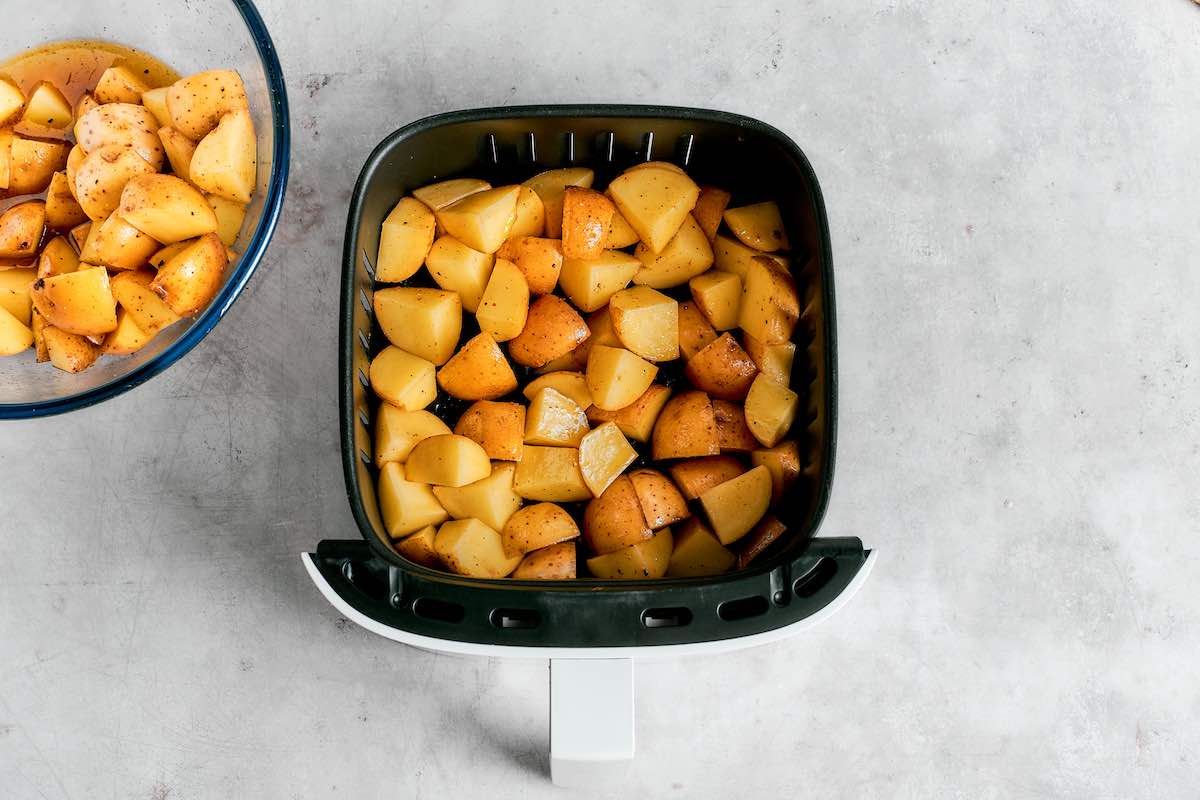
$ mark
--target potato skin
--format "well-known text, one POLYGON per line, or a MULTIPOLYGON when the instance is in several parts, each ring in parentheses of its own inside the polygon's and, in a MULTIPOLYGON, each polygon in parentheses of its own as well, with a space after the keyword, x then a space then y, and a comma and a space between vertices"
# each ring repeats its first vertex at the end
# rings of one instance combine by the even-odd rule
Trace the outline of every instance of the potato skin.
POLYGON ((724 333, 689 360, 685 371, 688 378, 694 386, 714 397, 730 401, 737 401, 745 398, 758 372, 758 368, 748 354, 744 351, 731 334, 724 333))
POLYGON ((655 460, 720 454, 720 450, 713 408, 708 396, 703 391, 688 391, 671 398, 664 407, 655 424, 652 439, 652 453, 655 460))
POLYGON ((639 469, 628 474, 639 501, 646 522, 652 529, 657 530, 689 516, 686 502, 672 481, 660 472, 650 469, 639 469))
POLYGON ((572 351, 590 335, 590 330, 581 316, 570 304, 555 295, 543 295, 530 305, 526 323, 521 333, 509 342, 509 352, 514 361, 523 365, 538 368, 572 351))
POLYGON ((503 353, 491 335, 486 332, 482 332, 473 338, 437 372, 438 385, 454 397, 467 400, 495 399, 515 390, 518 385, 517 379, 503 353))
POLYGON ((737 459, 731 456, 721 455, 693 458, 677 462, 667 468, 685 499, 693 500, 714 486, 736 477, 746 471, 746 467, 737 459))
POLYGON ((714 418, 717 426, 718 442, 722 452, 734 451, 739 452, 748 452, 758 449, 760 445, 748 427, 743 409, 735 403, 718 399, 713 399, 714 418))
POLYGON ((611 553, 650 538, 654 534, 644 516, 639 499, 629 476, 621 475, 601 495, 589 502, 584 515, 584 537, 592 551, 599 555, 611 553))
POLYGON ((567 186, 563 196, 562 239, 563 252, 566 258, 588 259, 597 257, 606 247, 611 223, 616 206, 604 195, 591 189, 577 186, 567 186))
POLYGON ((580 531, 573 518, 558 505, 552 502, 542 502, 522 507, 511 516, 502 530, 502 538, 505 554, 509 556, 524 554, 580 537, 580 531))
POLYGON ((786 532, 786 526, 772 514, 766 514, 745 538, 743 546, 737 555, 736 568, 740 570, 745 568, 775 541, 786 532))
POLYGON ((576 546, 574 542, 560 542, 528 553, 511 575, 512 579, 529 580, 565 580, 574 579, 577 574, 576 546))
POLYGON ((453 432, 471 439, 480 444, 492 460, 520 461, 522 457, 526 409, 518 403, 480 400, 464 411, 455 426, 453 432))

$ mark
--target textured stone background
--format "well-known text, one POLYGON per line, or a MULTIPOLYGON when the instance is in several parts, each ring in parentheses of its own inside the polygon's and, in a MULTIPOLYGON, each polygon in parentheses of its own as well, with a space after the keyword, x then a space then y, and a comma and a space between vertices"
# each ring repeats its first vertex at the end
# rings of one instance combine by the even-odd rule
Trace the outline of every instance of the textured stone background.
POLYGON ((409 3, 273 0, 262 4, 289 79, 295 140, 291 194, 269 258, 223 324, 179 366, 115 402, 61 418, 0 427, 0 795, 16 798, 561 797, 546 781, 546 665, 433 656, 371 636, 339 618, 307 581, 297 555, 322 538, 355 535, 343 495, 336 420, 336 279, 348 192, 369 148, 398 125, 442 110, 511 103, 618 101, 708 106, 754 115, 784 129, 806 149, 824 185, 833 231, 840 319, 842 420, 836 489, 824 533, 861 535, 882 557, 865 590, 830 624, 789 642, 738 654, 650 664, 638 668, 638 757, 616 797, 748 797, 786 790, 813 797, 1154 798, 1195 796, 1200 767, 1200 599, 1195 588, 1200 555, 1198 337, 1200 285, 1200 12, 1189 1, 972 3, 813 0, 797 3, 409 3))

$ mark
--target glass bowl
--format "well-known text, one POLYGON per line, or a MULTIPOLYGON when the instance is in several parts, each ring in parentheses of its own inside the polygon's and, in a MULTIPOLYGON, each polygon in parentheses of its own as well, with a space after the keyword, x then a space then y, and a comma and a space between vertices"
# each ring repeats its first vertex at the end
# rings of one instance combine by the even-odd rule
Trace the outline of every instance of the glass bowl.
POLYGON ((258 139, 258 186, 233 249, 241 256, 232 265, 221 290, 208 307, 195 318, 164 330, 139 352, 125 357, 103 357, 82 373, 70 374, 36 362, 33 351, 0 359, 0 418, 25 418, 60 413, 107 400, 146 381, 180 359, 210 332, 232 305, 262 259, 280 215, 287 180, 290 145, 290 131, 285 84, 274 46, 259 14, 251 0, 208 0, 198 3, 159 0, 41 0, 35 12, 17 14, 0 29, 0 63, 32 48, 60 40, 105 40, 148 53, 183 75, 207 69, 235 68, 244 80, 258 139))

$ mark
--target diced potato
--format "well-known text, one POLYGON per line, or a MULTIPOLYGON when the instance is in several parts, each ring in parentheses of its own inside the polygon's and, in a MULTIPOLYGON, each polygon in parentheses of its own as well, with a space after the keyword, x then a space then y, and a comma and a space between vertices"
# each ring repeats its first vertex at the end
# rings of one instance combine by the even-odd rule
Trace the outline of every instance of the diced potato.
POLYGON ((789 247, 787 236, 777 203, 768 201, 748 206, 727 209, 723 216, 725 222, 737 238, 744 244, 762 252, 772 252, 789 247))
POLYGON ((96 99, 100 104, 111 103, 140 103, 142 95, 151 88, 127 67, 123 66, 113 66, 106 69, 101 75, 93 91, 96 99))
POLYGON ((0 214, 0 257, 11 258, 31 258, 37 255, 45 229, 46 214, 44 202, 40 200, 32 200, 12 206, 0 214))
POLYGON ((679 487, 683 496, 687 500, 696 499, 710 488, 743 474, 747 470, 736 457, 725 455, 714 455, 696 458, 691 458, 673 463, 668 468, 671 476, 679 487))
POLYGON ((202 193, 182 179, 173 175, 156 174, 139 176, 128 181, 122 193, 118 212, 124 220, 159 242, 170 244, 216 232, 218 226, 216 215, 202 193))
POLYGON ((86 214, 94 221, 104 220, 120 207, 122 193, 127 183, 135 177, 154 174, 156 169, 144 160, 135 150, 117 145, 107 145, 90 152, 76 170, 75 182, 76 198, 86 214))
POLYGON ((521 557, 508 557, 504 555, 499 532, 477 519, 451 520, 441 525, 435 538, 435 548, 441 560, 453 572, 470 577, 487 578, 500 578, 508 576, 520 563, 521 557))
POLYGON ((573 518, 558 505, 548 502, 542 502, 521 508, 510 516, 502 531, 502 542, 506 555, 519 555, 578 538, 580 532, 573 518))
POLYGON ((589 558, 586 562, 589 570, 594 577, 601 579, 632 580, 637 579, 656 579, 665 576, 673 546, 673 536, 668 527, 654 533, 649 539, 614 552, 589 558))
POLYGON ((139 328, 133 318, 125 309, 121 308, 117 313, 117 328, 106 335, 101 346, 101 353, 105 355, 128 355, 138 351, 153 338, 139 328))
POLYGON ((207 233, 194 240, 159 269, 150 287, 180 316, 192 316, 203 310, 219 292, 224 280, 224 273, 228 260, 226 248, 215 233, 207 233))
POLYGON ((651 537, 652 531, 645 518, 637 495, 630 478, 620 474, 603 493, 589 502, 584 514, 583 535, 589 546, 596 554, 603 554, 613 552, 651 537))
POLYGON ((530 293, 527 281, 523 274, 512 262, 497 258, 476 314, 476 318, 481 329, 490 333, 497 342, 509 341, 519 335, 525 326, 527 320, 530 302, 530 293))
POLYGON ((709 397, 702 391, 688 391, 671 398, 664 407, 655 424, 652 439, 652 457, 656 460, 720 454, 720 450, 713 409, 709 397))
POLYGON ((48 324, 65 332, 85 336, 98 336, 116 329, 116 303, 111 292, 108 275, 104 267, 92 267, 69 273, 36 280, 31 290, 33 304, 48 324))
POLYGON ((586 374, 588 386, 592 394, 593 404, 602 410, 615 410, 624 408, 634 402, 649 388, 659 370, 656 366, 625 349, 605 346, 592 347, 589 357, 586 374))
POLYGON ((654 288, 667 288, 682 285, 709 269, 713 263, 713 253, 709 240, 694 219, 688 214, 673 239, 659 252, 652 251, 644 242, 636 248, 635 255, 643 265, 633 277, 633 283, 654 288))
MULTIPOLYGON (((745 284, 746 272, 751 262, 756 258, 764 257, 763 253, 747 246, 732 238, 718 233, 713 242, 714 261, 713 265, 715 269, 732 273, 738 275, 745 284)), ((787 260, 779 256, 765 256, 771 259, 783 269, 787 270, 787 260)))
POLYGON ((435 399, 437 391, 434 365, 429 361, 390 345, 379 353, 372 361, 369 369, 371 386, 379 397, 401 409, 411 411, 423 409, 435 399))
POLYGON ((171 120, 167 98, 169 87, 159 87, 142 92, 141 104, 154 115, 159 127, 167 127, 171 125, 171 120))
POLYGON ((610 226, 616 207, 609 198, 592 189, 575 186, 567 186, 563 196, 562 239, 564 256, 571 259, 594 259, 607 247, 610 226))
POLYGON ((709 489, 698 498, 707 516, 713 531, 724 546, 741 538, 757 524, 767 510, 771 494, 771 478, 766 466, 757 466, 739 476, 709 489))
POLYGON ((563 291, 576 307, 585 312, 592 312, 604 306, 614 294, 627 286, 642 263, 635 258, 621 251, 603 251, 597 258, 586 260, 564 258, 559 284, 563 291))
POLYGON ((515 263, 525 277, 531 293, 541 295, 552 293, 558 282, 563 262, 562 241, 528 236, 510 239, 497 253, 497 258, 504 258, 515 263))
POLYGON ((182 180, 190 181, 190 167, 196 148, 196 144, 172 127, 159 128, 157 133, 167 160, 173 173, 182 180))
POLYGON ((426 410, 406 411, 385 402, 380 404, 376 414, 374 426, 374 453, 376 466, 380 467, 389 462, 404 463, 417 443, 433 436, 452 433, 443 421, 426 410))
POLYGON ((437 382, 446 392, 457 398, 467 400, 494 399, 514 391, 518 385, 517 379, 508 361, 492 336, 485 331, 472 338, 438 371, 437 382))
POLYGON ((791 384, 792 367, 796 350, 796 344, 790 341, 776 344, 765 344, 754 337, 743 333, 743 347, 758 367, 761 373, 786 386, 791 384))
POLYGON ((627 171, 612 181, 607 190, 623 216, 638 233, 642 243, 654 253, 661 252, 676 234, 694 206, 699 193, 699 187, 684 173, 662 168, 645 168, 627 171))
POLYGON ((787 387, 764 375, 759 375, 754 381, 746 397, 745 408, 746 423, 756 439, 765 447, 773 447, 784 438, 795 420, 799 405, 799 396, 787 387))
POLYGON ((771 514, 766 514, 744 540, 736 562, 738 569, 745 569, 748 565, 786 532, 786 526, 779 520, 771 514))
POLYGON ((545 212, 544 205, 538 195, 531 187, 521 186, 517 201, 515 218, 508 237, 510 241, 525 237, 540 237, 544 234, 545 226, 545 212))
POLYGON ((513 485, 518 494, 529 500, 556 502, 568 502, 585 500, 591 497, 579 467, 578 450, 574 448, 533 446, 526 445, 521 460, 518 464, 513 485))
POLYGON ((428 288, 406 287, 390 287, 376 290, 373 296, 373 305, 376 317, 385 335, 392 344, 437 365, 444 364, 453 354, 460 337, 462 325, 462 309, 460 297, 456 292, 428 288))
POLYGON ((223 244, 230 248, 237 240, 243 224, 247 206, 209 193, 205 198, 215 213, 218 223, 217 233, 223 244))
POLYGON ((72 373, 78 373, 90 367, 100 355, 99 347, 82 335, 75 334, 47 325, 42 329, 42 334, 49 359, 52 365, 61 370, 72 373))
POLYGON ((48 187, 45 202, 45 219, 47 227, 59 231, 73 228, 89 219, 76 200, 65 172, 55 172, 48 187))
POLYGON ((679 305, 679 345, 682 356, 689 360, 706 347, 717 338, 717 333, 706 318, 693 301, 685 301, 679 305))
POLYGON ((432 491, 452 518, 459 519, 474 518, 499 531, 503 529, 511 517, 522 506, 522 499, 513 489, 515 465, 511 463, 496 464, 490 475, 472 483, 460 487, 444 486, 434 486, 432 491))
POLYGON ((62 130, 70 127, 73 121, 73 114, 71 106, 60 90, 48 81, 43 81, 35 85, 29 96, 22 117, 22 122, 57 130, 62 130))
MULTIPOLYGON (((81 100, 80 111, 74 129, 78 147, 88 155, 108 146, 116 146, 132 149, 157 171, 163 166, 164 152, 164 136, 160 135, 158 123, 153 114, 142 106, 123 103, 115 103, 104 105, 94 105, 84 112, 85 102, 81 100)), ((191 142, 172 128, 166 129, 187 143, 189 149, 194 147, 191 142)))
MULTIPOLYGON (((165 246, 153 253, 149 260, 150 266, 156 270, 161 268, 173 258, 189 246, 190 242, 180 242, 165 246)), ((130 230, 136 230, 130 226, 130 230)))
POLYGON ((474 250, 451 236, 444 236, 434 241, 426 257, 425 263, 435 282, 444 290, 457 292, 461 298, 463 308, 472 313, 477 311, 493 267, 493 257, 489 254, 474 250))
POLYGON ((554 295, 544 295, 531 304, 525 326, 520 334, 509 342, 509 353, 517 363, 532 367, 540 367, 561 356, 569 353, 590 335, 590 331, 583 319, 568 303, 554 295))
POLYGON ((572 356, 575 363, 570 367, 574 369, 586 369, 586 363, 592 347, 599 345, 618 347, 623 346, 613 326, 610 308, 606 305, 600 309, 588 315, 587 320, 590 336, 573 351, 572 356))
POLYGON ((38 277, 48 277, 77 271, 80 266, 80 261, 71 246, 64 237, 60 236, 50 240, 43 249, 38 259, 38 277))
POLYGON ((615 423, 620 431, 628 438, 644 443, 650 440, 656 420, 670 397, 670 388, 660 384, 652 384, 639 398, 629 405, 614 411, 600 409, 593 405, 587 412, 590 423, 597 424, 610 421, 615 423))
POLYGON ((718 437, 718 442, 722 452, 750 452, 761 446, 749 429, 742 406, 728 401, 713 398, 712 402, 718 437))
POLYGON ((25 104, 25 96, 17 84, 10 78, 6 76, 0 76, 0 125, 5 125, 14 119, 21 111, 25 104))
POLYGON ((736 558, 699 519, 692 517, 674 534, 674 544, 666 575, 673 577, 695 577, 716 575, 728 571, 736 562, 736 558))
POLYGON ((610 299, 609 306, 613 329, 625 348, 641 357, 654 362, 668 361, 679 357, 678 327, 678 304, 674 299, 646 286, 638 286, 619 291, 610 299))
POLYGON ((435 212, 437 220, 448 234, 474 250, 490 254, 499 249, 507 237, 515 221, 519 186, 505 186, 473 193, 435 212))
POLYGON ((18 354, 30 348, 34 343, 34 335, 32 330, 4 307, 0 305, 0 356, 6 356, 18 354))
MULTIPOLYGON (((67 184, 74 198, 76 194, 75 181, 78 168, 86 157, 86 152, 77 144, 69 150, 64 172, 67 179, 67 184)), ((5 145, 3 141, 4 133, 0 131, 0 147, 9 150, 9 145, 5 145)), ((7 168, 0 160, 0 168, 7 172, 7 168)), ((7 182, 6 174, 3 181, 7 182)), ((0 153, 0 159, 4 154, 0 153)), ((8 140, 11 142, 11 135, 8 140)))
POLYGON ((618 211, 614 209, 614 213, 610 225, 607 245, 608 249, 618 249, 637 244, 639 240, 639 234, 618 211))
POLYGON ((714 239, 719 228, 723 214, 731 198, 730 192, 711 186, 702 186, 696 204, 691 213, 706 236, 710 241, 714 239))
POLYGON ((523 186, 530 188, 537 193, 543 204, 545 219, 545 237, 557 239, 562 237, 563 198, 567 186, 591 187, 594 177, 593 170, 585 168, 559 168, 545 171, 537 174, 523 182, 523 186))
POLYGON ((416 273, 425 261, 434 241, 435 217, 429 207, 417 199, 406 197, 400 200, 383 222, 375 267, 375 279, 381 282, 400 282, 406 280, 416 273))
POLYGON ((749 335, 766 344, 779 344, 789 340, 800 314, 799 300, 795 285, 789 273, 768 257, 760 257, 752 260, 747 267, 743 282, 743 292, 739 315, 739 325, 749 335))
POLYGON ((672 481, 660 472, 650 469, 641 469, 629 473, 629 478, 637 497, 646 522, 652 530, 656 530, 690 516, 686 502, 672 481))
POLYGON ((573 350, 548 362, 535 370, 536 374, 541 375, 564 371, 577 371, 586 367, 586 359, 580 360, 579 354, 581 350, 585 350, 590 343, 589 339, 573 350))
POLYGON ((81 251, 80 260, 86 263, 102 265, 119 270, 132 270, 145 266, 150 258, 160 249, 159 243, 123 219, 119 213, 115 212, 107 218, 94 223, 81 251))
POLYGON ((432 525, 436 525, 448 519, 448 514, 434 495, 430 486, 425 483, 408 479, 404 466, 396 462, 388 462, 381 468, 378 484, 378 495, 385 528, 394 540, 432 525))
MULTIPOLYGON (((11 175, 12 159, 12 151, 11 146, 13 139, 13 134, 11 130, 7 129, 0 129, 0 190, 8 190, 11 175)), ((0 77, 0 93, 2 93, 4 85, 0 77)))
POLYGON ((92 229, 92 223, 88 221, 72 228, 69 235, 71 241, 77 251, 81 251, 92 229))
MULTIPOLYGON (((76 103, 73 116, 77 124, 80 119, 88 112, 100 105, 91 91, 85 91, 80 96, 76 103)), ((165 124, 169 124, 169 120, 165 123, 159 122, 159 126, 165 124)), ((78 140, 78 134, 76 131, 76 139, 78 140)))
POLYGON ((434 545, 437 529, 434 525, 428 525, 420 530, 392 543, 398 554, 415 563, 428 568, 436 569, 441 567, 441 562, 434 545))
POLYGON ((454 434, 443 434, 423 439, 414 446, 405 464, 405 470, 409 479, 438 486, 461 487, 488 477, 492 470, 491 463, 482 447, 476 442, 466 437, 454 434))
POLYGON ((583 409, 571 399, 551 387, 545 387, 535 395, 526 414, 525 445, 563 446, 577 447, 589 429, 588 422, 583 409))
POLYGON ((527 553, 510 577, 520 580, 567 580, 576 578, 576 550, 574 542, 563 542, 527 553))
POLYGON ((232 112, 249 112, 249 105, 242 79, 237 72, 230 70, 211 70, 184 77, 167 89, 166 102, 172 125, 190 139, 199 142, 218 126, 222 119, 232 112))
POLYGON ((770 472, 772 480, 772 502, 777 503, 781 501, 785 492, 801 473, 801 461, 798 443, 793 440, 788 440, 768 449, 753 451, 750 455, 751 463, 755 466, 766 466, 770 472))
POLYGON ((453 433, 467 437, 480 444, 491 459, 513 461, 522 461, 526 407, 516 403, 481 400, 471 405, 461 416, 455 426, 453 433))
POLYGON ((689 288, 697 306, 717 331, 726 331, 737 327, 738 323, 742 289, 740 278, 735 274, 714 270, 702 274, 689 281, 689 288))
POLYGON ((128 312, 137 326, 148 335, 153 336, 163 329, 179 321, 182 317, 176 313, 150 288, 156 273, 148 269, 139 269, 119 273, 111 278, 110 284, 113 297, 121 308, 128 312))
POLYGON ((541 376, 528 383, 523 390, 524 396, 532 401, 541 389, 549 387, 554 389, 573 400, 579 407, 586 410, 591 404, 591 393, 587 386, 586 379, 583 373, 572 371, 555 371, 541 376))
POLYGON ((758 371, 757 367, 730 333, 724 333, 688 361, 685 373, 694 386, 712 396, 727 400, 740 400, 745 397, 758 371))
POLYGON ((599 497, 617 477, 637 458, 637 454, 614 422, 605 422, 582 437, 579 447, 579 460, 581 472, 590 492, 599 497))
POLYGON ((69 143, 25 138, 21 136, 13 136, 10 141, 10 149, 8 194, 12 196, 40 193, 48 187, 55 172, 64 170, 70 147, 69 143))
POLYGON ((5 309, 24 325, 28 326, 31 321, 32 304, 30 290, 37 277, 36 272, 33 268, 25 268, 15 267, 7 269, 0 270, 0 307, 5 309))
POLYGON ((243 204, 250 203, 257 181, 257 142, 253 122, 248 110, 237 110, 224 115, 215 129, 199 140, 190 164, 190 179, 201 190, 243 204))

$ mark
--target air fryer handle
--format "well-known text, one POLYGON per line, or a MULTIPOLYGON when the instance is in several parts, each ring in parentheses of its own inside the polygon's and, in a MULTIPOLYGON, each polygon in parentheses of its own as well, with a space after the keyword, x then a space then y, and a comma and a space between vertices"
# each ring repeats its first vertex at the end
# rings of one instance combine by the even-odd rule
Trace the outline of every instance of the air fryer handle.
POLYGON ((573 788, 612 784, 614 768, 625 766, 635 757, 633 660, 626 658, 604 659, 564 659, 550 660, 550 748, 551 778, 555 785, 573 788))

